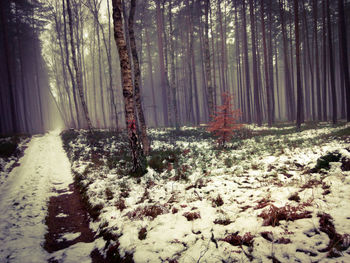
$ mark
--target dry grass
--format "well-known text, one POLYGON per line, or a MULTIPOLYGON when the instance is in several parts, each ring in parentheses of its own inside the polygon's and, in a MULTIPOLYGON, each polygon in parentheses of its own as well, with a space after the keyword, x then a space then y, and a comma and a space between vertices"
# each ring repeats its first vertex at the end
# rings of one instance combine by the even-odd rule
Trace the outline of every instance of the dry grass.
POLYGON ((341 251, 343 251, 347 250, 350 246, 350 235, 348 234, 344 234, 342 235, 336 232, 335 227, 333 223, 333 219, 329 214, 325 213, 321 214, 318 214, 320 226, 320 231, 321 231, 327 234, 330 240, 328 246, 325 248, 318 251, 321 252, 327 252, 327 257, 330 258, 338 257, 342 256, 341 251))
POLYGON ((142 219, 146 217, 148 217, 152 219, 152 220, 156 218, 159 215, 164 214, 169 212, 167 208, 163 206, 159 205, 149 205, 147 206, 140 206, 135 209, 134 210, 127 213, 126 216, 128 216, 130 220, 131 219, 142 219))
POLYGON ((234 246, 239 246, 241 247, 243 245, 250 247, 254 246, 253 245, 254 239, 254 235, 253 237, 249 231, 242 236, 238 235, 238 233, 234 233, 227 236, 223 239, 219 239, 222 241, 228 242, 230 244, 234 246))
POLYGON ((263 211, 262 212, 262 213, 258 216, 263 218, 264 219, 263 226, 272 226, 274 227, 279 225, 282 220, 290 221, 294 221, 300 219, 307 218, 311 218, 311 212, 307 211, 305 211, 305 206, 309 205, 307 204, 309 203, 303 203, 303 204, 296 206, 292 206, 288 205, 279 208, 271 204, 268 208, 263 211))
POLYGON ((201 218, 200 213, 198 212, 186 212, 182 215, 189 221, 191 221, 201 218))

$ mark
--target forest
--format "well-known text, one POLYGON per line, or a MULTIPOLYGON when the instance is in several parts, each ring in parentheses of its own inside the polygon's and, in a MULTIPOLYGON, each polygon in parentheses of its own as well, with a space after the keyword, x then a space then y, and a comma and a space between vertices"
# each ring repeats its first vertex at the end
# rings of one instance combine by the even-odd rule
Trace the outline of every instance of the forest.
MULTIPOLYGON (((207 123, 215 106, 221 103, 221 93, 227 91, 234 95, 234 105, 242 111, 240 122, 272 125, 275 121, 295 121, 299 125, 305 121, 331 121, 335 124, 338 119, 349 119, 349 40, 349 5, 335 1, 254 1, 173 1, 137 1, 132 11, 128 2, 122 3, 123 30, 126 35, 131 60, 133 48, 139 63, 132 62, 132 71, 140 74, 138 86, 140 101, 147 127, 171 127, 207 123)), ((63 126, 69 128, 87 128, 91 123, 91 127, 119 129, 125 126, 125 120, 120 65, 114 35, 111 1, 73 1, 69 6, 63 1, 2 1, 1 44, 1 110, 2 114, 0 132, 4 134, 15 132, 38 132, 46 130, 61 121, 63 126)))
POLYGON ((6 244, 0 250, 0 262, 33 262, 224 262, 337 262, 350 260, 350 81, 350 0, 0 0, 0 239, 6 244))

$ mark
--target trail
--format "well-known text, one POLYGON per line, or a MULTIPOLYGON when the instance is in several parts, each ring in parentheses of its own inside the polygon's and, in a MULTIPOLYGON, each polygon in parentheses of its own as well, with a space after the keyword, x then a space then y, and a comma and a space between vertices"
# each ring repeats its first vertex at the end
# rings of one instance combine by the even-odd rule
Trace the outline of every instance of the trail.
POLYGON ((46 262, 54 257, 57 262, 76 262, 77 259, 81 262, 89 262, 90 252, 85 250, 93 249, 95 245, 91 242, 90 247, 79 247, 79 243, 74 245, 75 253, 68 253, 71 248, 64 248, 64 250, 57 251, 55 255, 51 254, 44 250, 45 236, 48 232, 48 228, 45 224, 45 219, 48 214, 48 205, 50 198, 69 193, 69 185, 73 183, 73 179, 69 161, 63 149, 59 131, 54 131, 41 136, 34 136, 25 152, 24 157, 19 161, 20 166, 13 169, 13 171, 9 174, 8 179, 0 188, 0 262, 19 262, 34 263, 46 262))

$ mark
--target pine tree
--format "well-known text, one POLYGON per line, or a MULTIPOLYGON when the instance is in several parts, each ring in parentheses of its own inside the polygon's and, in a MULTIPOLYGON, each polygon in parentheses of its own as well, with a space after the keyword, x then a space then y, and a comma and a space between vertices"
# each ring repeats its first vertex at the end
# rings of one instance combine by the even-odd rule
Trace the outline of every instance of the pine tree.
POLYGON ((238 109, 234 110, 232 102, 234 97, 228 92, 223 92, 222 97, 223 105, 217 107, 217 109, 211 117, 211 121, 207 130, 212 133, 216 137, 218 137, 217 141, 220 146, 224 147, 227 142, 232 139, 236 131, 242 127, 242 124, 238 124, 237 121, 241 115, 241 111, 238 109))

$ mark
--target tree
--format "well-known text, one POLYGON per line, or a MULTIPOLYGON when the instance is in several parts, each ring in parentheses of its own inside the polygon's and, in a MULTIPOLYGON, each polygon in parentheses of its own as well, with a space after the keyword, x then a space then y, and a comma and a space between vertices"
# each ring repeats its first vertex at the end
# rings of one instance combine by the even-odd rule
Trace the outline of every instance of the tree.
POLYGON ((122 5, 121 0, 112 0, 113 11, 114 31, 114 35, 119 55, 120 64, 122 81, 123 97, 125 109, 125 117, 129 143, 132 154, 133 167, 132 171, 133 173, 142 174, 146 171, 146 167, 143 154, 141 150, 139 139, 137 135, 136 124, 136 117, 134 109, 133 87, 131 67, 126 41, 124 37, 124 33, 122 15, 122 5))
POLYGON ((260 96, 258 78, 258 73, 257 56, 256 47, 255 26, 255 17, 253 4, 253 0, 249 0, 250 13, 251 29, 251 35, 252 49, 253 65, 254 95, 254 100, 256 115, 256 119, 258 126, 262 126, 262 116, 260 100, 260 96))
POLYGON ((265 79, 266 83, 267 103, 267 109, 268 125, 271 126, 272 124, 272 113, 273 115, 272 108, 272 98, 273 94, 271 94, 270 84, 269 77, 269 64, 268 60, 267 49, 265 33, 265 23, 264 8, 264 4, 263 0, 260 1, 261 7, 261 23, 262 29, 261 27, 263 39, 263 47, 264 59, 264 63, 265 79))
POLYGON ((285 21, 285 9, 283 4, 281 0, 279 0, 279 5, 281 24, 282 33, 283 47, 284 73, 286 92, 286 100, 288 116, 289 120, 294 120, 295 118, 295 111, 294 94, 291 81, 291 76, 289 66, 288 48, 287 43, 287 35, 285 21))
POLYGON ((155 0, 156 2, 156 8, 157 30, 158 47, 159 57, 159 61, 161 80, 162 95, 163 107, 163 115, 164 125, 167 126, 169 125, 167 96, 168 90, 167 84, 168 82, 167 78, 168 78, 167 74, 166 74, 164 58, 164 49, 163 38, 162 34, 164 25, 163 22, 162 11, 160 7, 161 0, 155 0))
POLYGON ((243 27, 243 41, 244 59, 245 73, 246 81, 245 86, 246 84, 247 108, 247 122, 251 124, 251 114, 250 95, 250 69, 249 65, 248 48, 247 34, 246 23, 246 13, 245 0, 242 1, 243 5, 242 7, 243 27))
POLYGON ((0 13, 2 29, 3 31, 4 51, 6 66, 7 83, 9 91, 10 97, 10 109, 12 125, 12 132, 16 134, 19 130, 18 124, 17 113, 15 105, 15 100, 13 82, 10 69, 9 46, 7 27, 7 23, 5 19, 5 14, 3 5, 1 0, 0 7, 0 13))
POLYGON ((328 51, 329 58, 329 62, 330 76, 331 84, 332 104, 332 120, 333 124, 336 124, 337 120, 337 101, 336 97, 335 80, 334 65, 333 52, 332 35, 331 26, 330 15, 329 4, 329 0, 326 0, 327 9, 327 25, 328 33, 327 31, 328 39, 328 43, 329 53, 328 51))
POLYGON ((87 123, 88 128, 91 133, 92 129, 92 126, 89 115, 87 106, 85 100, 84 96, 83 91, 82 77, 80 69, 78 66, 77 58, 76 57, 74 40, 73 33, 73 21, 72 14, 70 6, 70 2, 71 1, 67 0, 67 9, 69 21, 70 36, 71 48, 73 64, 75 72, 76 81, 79 95, 83 110, 85 119, 87 123))
POLYGON ((134 19, 136 4, 136 0, 131 0, 130 10, 128 22, 128 26, 130 42, 130 47, 132 55, 133 62, 134 82, 134 92, 135 102, 137 110, 139 122, 141 127, 141 138, 143 146, 143 150, 145 155, 149 155, 150 146, 147 134, 145 119, 141 101, 140 87, 141 85, 141 76, 140 65, 137 52, 135 36, 134 31, 134 19))
POLYGON ((218 137, 217 141, 220 146, 224 147, 227 142, 232 139, 236 131, 242 127, 242 124, 237 123, 242 112, 238 109, 234 110, 232 102, 234 97, 228 92, 224 92, 222 95, 222 99, 223 103, 221 106, 217 106, 217 109, 211 117, 211 122, 210 120, 209 126, 207 130, 212 133, 216 137, 218 137))
POLYGON ((210 0, 206 0, 204 5, 205 9, 205 19, 204 28, 205 26, 204 43, 205 63, 205 68, 207 87, 207 96, 208 106, 209 116, 213 115, 214 107, 213 88, 212 84, 211 67, 210 55, 209 44, 209 10, 210 0))
POLYGON ((295 35, 296 55, 296 60, 297 80, 297 118, 296 123, 297 129, 300 129, 301 125, 303 121, 303 100, 302 85, 301 81, 300 64, 300 49, 299 28, 299 13, 298 0, 294 0, 294 17, 295 35))
POLYGON ((318 120, 322 120, 321 91, 320 77, 319 70, 320 70, 319 63, 319 59, 318 42, 317 23, 318 14, 317 9, 317 0, 313 0, 313 15, 314 31, 315 55, 314 54, 315 60, 315 66, 316 68, 315 73, 317 98, 317 106, 318 104, 317 113, 317 118, 318 120))
POLYGON ((349 123, 350 119, 350 86, 349 65, 348 58, 347 41, 346 28, 345 24, 344 5, 344 1, 342 0, 338 0, 339 18, 338 17, 339 23, 339 38, 341 51, 342 57, 341 55, 340 62, 341 62, 340 66, 343 67, 344 80, 346 96, 346 101, 347 109, 346 107, 347 116, 347 120, 349 123))

